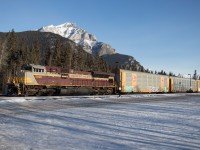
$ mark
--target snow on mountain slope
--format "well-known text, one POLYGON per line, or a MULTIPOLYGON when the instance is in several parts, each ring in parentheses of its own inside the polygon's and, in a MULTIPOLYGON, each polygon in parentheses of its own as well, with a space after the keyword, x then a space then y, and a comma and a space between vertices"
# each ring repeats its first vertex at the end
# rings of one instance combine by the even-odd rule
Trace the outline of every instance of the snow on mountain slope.
POLYGON ((51 32, 62 36, 63 37, 68 38, 78 44, 82 46, 85 51, 91 54, 95 54, 97 53, 101 56, 105 54, 113 54, 115 53, 115 49, 114 49, 110 46, 107 44, 100 42, 97 41, 96 37, 92 34, 90 34, 86 31, 76 26, 76 24, 70 23, 63 23, 65 24, 58 25, 56 26, 52 25, 40 28, 38 31, 43 32, 51 32), (101 48, 103 47, 107 47, 105 50, 101 48))

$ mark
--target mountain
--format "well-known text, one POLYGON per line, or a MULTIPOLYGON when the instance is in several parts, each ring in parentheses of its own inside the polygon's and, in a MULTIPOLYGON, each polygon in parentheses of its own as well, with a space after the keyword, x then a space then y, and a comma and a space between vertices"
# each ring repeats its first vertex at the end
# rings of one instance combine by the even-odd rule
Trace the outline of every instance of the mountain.
MULTIPOLYGON (((62 44, 67 46, 71 49, 74 50, 78 49, 76 44, 72 41, 68 39, 62 37, 62 36, 51 33, 46 33, 35 31, 27 31, 23 32, 19 32, 15 33, 16 39, 16 45, 15 45, 17 50, 22 50, 26 49, 26 50, 28 54, 28 50, 32 49, 38 40, 39 49, 40 49, 41 58, 44 58, 45 53, 48 48, 54 51, 57 39, 59 39, 62 44)), ((6 51, 8 40, 8 38, 11 33, 10 32, 6 33, 4 33, 0 32, 0 67, 4 58, 5 60, 7 53, 6 55, 7 49, 6 51)), ((42 59, 42 65, 44 61, 42 59)))
POLYGON ((3 67, 6 69, 5 66, 13 66, 22 64, 26 63, 30 63, 43 65, 60 66, 66 69, 70 69, 88 71, 88 70, 101 71, 109 71, 112 69, 101 59, 95 58, 90 54, 84 51, 82 47, 78 45, 71 40, 56 34, 48 32, 28 31, 23 32, 18 32, 0 33, 0 72, 3 67), (17 63, 15 64, 10 64, 10 62, 17 63))
POLYGON ((119 67, 119 65, 123 66, 123 68, 131 70, 138 70, 142 71, 143 68, 138 61, 135 60, 132 56, 121 54, 115 53, 117 54, 108 55, 108 54, 103 56, 107 63, 112 66, 115 67, 119 67))
POLYGON ((115 51, 110 45, 100 42, 97 41, 96 37, 92 34, 90 34, 86 31, 76 26, 75 24, 71 23, 67 23, 56 26, 52 25, 45 27, 40 28, 38 31, 43 32, 49 32, 57 34, 61 36, 69 39, 73 41, 77 44, 82 46, 85 51, 91 54, 95 54, 97 53, 101 56, 105 54, 114 54, 115 52, 115 51), (106 47, 106 49, 105 49, 101 47, 106 47))
POLYGON ((134 57, 128 55, 120 54, 116 53, 116 50, 110 45, 103 42, 98 42, 94 34, 89 34, 88 32, 83 29, 78 27, 76 24, 70 23, 63 23, 65 24, 57 25, 58 26, 51 25, 38 29, 38 31, 43 32, 49 32, 57 34, 61 36, 69 39, 73 41, 77 44, 82 46, 85 51, 89 53, 94 55, 98 54, 99 56, 103 56, 104 60, 110 65, 113 67, 116 67, 116 62, 118 62, 118 65, 123 66, 123 68, 134 68, 138 70, 142 70, 143 68, 138 61, 136 61, 134 57))

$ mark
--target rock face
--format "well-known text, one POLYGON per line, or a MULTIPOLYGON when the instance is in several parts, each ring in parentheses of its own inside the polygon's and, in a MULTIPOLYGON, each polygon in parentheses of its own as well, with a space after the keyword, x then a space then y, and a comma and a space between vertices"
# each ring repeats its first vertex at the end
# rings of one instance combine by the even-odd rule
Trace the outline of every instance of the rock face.
POLYGON ((132 56, 120 54, 116 53, 116 51, 111 45, 101 42, 97 41, 96 37, 92 34, 89 34, 88 32, 81 28, 77 27, 77 25, 72 23, 63 23, 65 24, 58 25, 56 26, 52 25, 45 27, 40 28, 38 31, 43 32, 49 32, 60 35, 73 41, 77 44, 82 46, 85 51, 93 55, 99 54, 97 55, 102 56, 103 56, 104 60, 110 65, 113 67, 114 66, 116 66, 116 61, 120 63, 118 65, 128 68, 133 68, 139 70, 142 68, 142 67, 139 62, 136 61, 132 56))
POLYGON ((106 44, 102 42, 98 42, 94 47, 93 45, 92 51, 93 49, 93 54, 98 54, 99 56, 108 55, 115 54, 115 49, 114 49, 108 44, 106 44))
POLYGON ((122 54, 115 53, 117 54, 108 55, 104 55, 103 57, 106 62, 111 66, 115 68, 116 67, 124 66, 122 67, 129 70, 135 70, 142 71, 144 69, 143 66, 141 66, 139 62, 135 60, 135 58, 131 56, 122 54))

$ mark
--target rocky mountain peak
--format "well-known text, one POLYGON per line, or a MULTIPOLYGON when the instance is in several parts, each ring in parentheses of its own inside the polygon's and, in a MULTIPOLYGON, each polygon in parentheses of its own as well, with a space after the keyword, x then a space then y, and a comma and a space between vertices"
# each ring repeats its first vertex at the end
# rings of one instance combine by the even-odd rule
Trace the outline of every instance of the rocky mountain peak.
POLYGON ((101 56, 107 54, 114 54, 115 52, 115 50, 110 46, 106 46, 109 45, 101 42, 98 42, 96 38, 93 34, 89 34, 88 32, 83 29, 78 27, 76 24, 67 22, 67 23, 62 24, 57 26, 51 25, 44 27, 41 28, 37 31, 44 32, 51 32, 57 34, 61 36, 69 39, 82 46, 85 51, 91 54, 95 54, 93 52, 97 53, 101 56), (98 45, 105 45, 106 49, 105 49, 101 46, 98 45))

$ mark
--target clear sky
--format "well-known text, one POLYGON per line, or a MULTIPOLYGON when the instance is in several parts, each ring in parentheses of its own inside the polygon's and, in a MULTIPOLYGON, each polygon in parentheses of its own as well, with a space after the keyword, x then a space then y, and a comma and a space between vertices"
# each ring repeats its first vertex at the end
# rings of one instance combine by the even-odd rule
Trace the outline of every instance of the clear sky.
POLYGON ((95 35, 98 41, 110 44, 119 53, 130 55, 134 57, 146 68, 159 71, 162 69, 167 72, 171 71, 177 74, 193 74, 196 68, 198 74, 200 74, 200 0, 0 0, 0 32, 7 32, 13 29, 17 32, 25 31, 39 28, 43 26, 64 24, 62 23, 69 22, 76 23, 78 26, 95 35))

